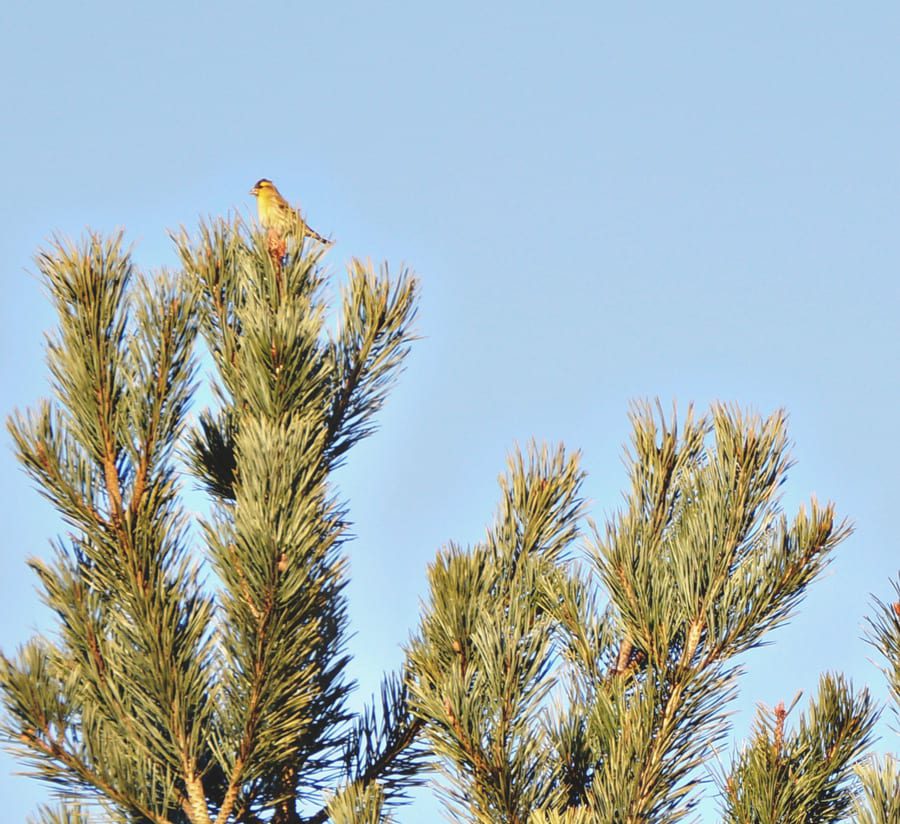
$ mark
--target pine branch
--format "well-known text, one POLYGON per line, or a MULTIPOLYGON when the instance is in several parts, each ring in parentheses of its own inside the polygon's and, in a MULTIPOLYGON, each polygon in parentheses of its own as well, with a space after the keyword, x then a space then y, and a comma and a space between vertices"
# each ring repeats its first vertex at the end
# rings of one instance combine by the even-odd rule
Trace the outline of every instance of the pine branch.
MULTIPOLYGON (((724 729, 723 707, 733 692, 733 672, 726 663, 735 655, 759 643, 762 636, 785 620, 849 529, 835 524, 833 508, 813 505, 808 515, 802 510, 791 527, 778 512, 777 495, 789 463, 783 414, 762 421, 722 407, 714 407, 710 419, 689 417, 680 439, 675 423, 657 422, 648 408, 636 415, 631 495, 626 509, 607 530, 605 540, 596 535, 593 558, 619 620, 623 637, 610 674, 621 677, 604 682, 609 711, 620 731, 635 723, 638 734, 611 742, 600 728, 594 735, 600 779, 593 782, 594 804, 626 809, 635 821, 645 816, 672 822, 687 814, 692 805, 690 790, 698 785, 692 776, 724 729), (641 769, 630 779, 609 767, 611 758, 640 759, 641 769)), ((592 656, 583 663, 585 669, 594 665, 592 656)))
MULTIPOLYGON (((685 493, 682 482, 704 458, 703 440, 710 427, 705 420, 694 421, 693 409, 689 406, 680 444, 677 418, 673 415, 671 425, 667 425, 661 406, 657 400, 658 420, 649 405, 635 405, 631 413, 634 455, 631 459, 632 485, 632 520, 622 519, 617 526, 620 535, 615 545, 625 550, 619 556, 610 555, 607 585, 615 596, 612 601, 617 604, 626 604, 631 624, 640 623, 639 614, 647 608, 644 592, 639 592, 634 576, 639 570, 645 581, 653 560, 661 551, 664 532, 679 520, 685 493)), ((625 631, 610 674, 615 677, 631 674, 635 650, 635 640, 625 631)))
MULTIPOLYGON (((374 729, 376 722, 373 714, 360 719, 358 730, 348 739, 346 760, 358 759, 356 765, 348 769, 348 787, 354 787, 363 792, 371 785, 378 785, 382 805, 405 799, 405 791, 423 782, 417 776, 428 755, 420 750, 410 753, 426 722, 416 718, 404 719, 405 723, 392 725, 388 719, 397 713, 385 705, 382 716, 384 723, 379 737, 374 729), (357 752, 364 741, 366 746, 363 753, 357 752), (381 739, 373 747, 372 740, 377 737, 381 739)), ((304 824, 325 824, 333 810, 333 801, 306 819, 304 824)))
MULTIPOLYGON (((168 816, 160 815, 150 808, 139 804, 130 796, 121 792, 99 773, 91 769, 76 756, 55 743, 47 743, 34 736, 22 736, 22 743, 31 749, 42 754, 66 768, 83 786, 95 789, 123 808, 143 817, 154 824, 169 824, 168 816)), ((183 803, 186 811, 190 810, 185 799, 183 803)), ((46 735, 48 730, 41 731, 46 735)))
POLYGON ((21 736, 68 768, 70 774, 119 805, 154 820, 167 820, 156 808, 180 807, 192 822, 207 822, 206 801, 200 777, 206 757, 200 730, 209 717, 210 703, 207 663, 210 604, 200 593, 196 570, 185 558, 171 457, 192 391, 192 346, 196 331, 194 304, 175 279, 165 276, 137 281, 119 236, 107 241, 93 235, 80 247, 60 244, 37 259, 60 315, 59 330, 49 342, 47 355, 60 408, 45 404, 37 416, 19 416, 10 424, 22 461, 78 533, 71 535, 71 546, 58 545, 56 564, 32 563, 43 584, 45 601, 61 617, 63 646, 54 650, 60 670, 71 665, 79 675, 77 688, 50 680, 34 681, 40 668, 7 669, 7 701, 17 701, 12 684, 52 705, 55 691, 64 690, 70 705, 57 737, 40 738, 28 730, 50 729, 30 721, 26 705, 20 703, 21 736), (65 747, 65 735, 80 742, 79 754, 65 747))
MULTIPOLYGON (((316 423, 327 387, 327 373, 317 367, 316 349, 321 327, 321 313, 308 308, 320 281, 312 270, 315 260, 295 259, 283 268, 281 290, 264 280, 243 283, 244 303, 232 309, 243 333, 230 375, 234 388, 235 452, 242 471, 233 488, 234 508, 210 533, 213 559, 226 586, 227 643, 237 681, 229 688, 235 697, 240 731, 233 759, 226 755, 223 741, 218 745, 227 761, 228 784, 216 821, 227 821, 244 782, 267 773, 276 776, 278 816, 290 818, 295 788, 284 784, 305 747, 322 747, 325 724, 347 689, 315 663, 323 648, 331 658, 340 643, 344 614, 338 601, 340 565, 333 555, 342 526, 339 515, 325 500, 321 429, 316 423), (331 609, 333 629, 325 633, 322 620, 331 609)), ((269 272, 270 261, 256 249, 256 271, 269 272)))
POLYGON ((221 411, 201 416, 201 429, 192 436, 192 462, 200 479, 218 499, 216 521, 205 526, 213 564, 224 586, 222 600, 227 661, 224 689, 229 698, 221 736, 213 744, 226 778, 216 820, 223 823, 236 809, 269 808, 279 823, 296 820, 296 803, 314 791, 335 766, 336 732, 346 718, 343 643, 346 615, 343 599, 343 562, 338 553, 344 529, 344 513, 330 498, 327 475, 351 444, 372 430, 371 419, 408 350, 415 298, 415 279, 405 274, 395 283, 354 261, 339 336, 329 341, 324 334, 325 306, 319 294, 324 281, 319 266, 320 256, 287 237, 284 252, 273 260, 266 237, 218 224, 202 231, 198 247, 183 234, 178 241, 182 259, 201 285, 205 336, 218 368, 221 411))
POLYGON ((894 593, 894 601, 884 602, 877 598, 873 599, 876 612, 875 616, 867 618, 868 627, 867 638, 883 657, 885 661, 884 673, 887 679, 894 705, 893 710, 896 715, 900 715, 900 578, 892 582, 894 593))
POLYGON ((416 314, 418 282, 410 272, 404 269, 394 282, 385 266, 377 277, 370 267, 354 259, 349 270, 349 282, 344 292, 342 304, 342 323, 338 337, 330 346, 330 356, 335 365, 336 386, 328 415, 328 427, 326 438, 329 465, 333 467, 354 444, 371 433, 371 418, 383 405, 386 394, 396 377, 415 337, 410 330, 416 314))
POLYGON ((512 456, 508 478, 501 479, 501 505, 496 524, 483 544, 466 553, 452 546, 441 552, 429 571, 430 599, 419 634, 408 648, 412 712, 426 723, 425 733, 450 784, 449 800, 464 813, 481 822, 524 822, 532 810, 544 805, 555 792, 552 773, 545 763, 545 735, 538 722, 539 712, 554 683, 550 671, 555 603, 544 587, 565 562, 569 546, 577 535, 576 522, 581 512, 580 487, 582 475, 576 458, 568 458, 561 448, 555 451, 532 447, 527 457, 519 454, 512 456))
POLYGON ((65 803, 56 808, 52 808, 46 805, 42 805, 39 809, 37 819, 29 817, 26 824, 90 824, 90 819, 85 813, 80 804, 71 804, 65 803))
POLYGON ((408 704, 408 693, 406 673, 387 675, 382 682, 379 700, 375 700, 358 715, 350 732, 345 738, 343 759, 346 784, 357 783, 362 787, 376 780, 382 788, 388 803, 404 802, 408 790, 421 783, 419 774, 427 762, 427 753, 419 746, 414 746, 423 726, 422 720, 411 716, 408 704))
POLYGON ((322 820, 330 820, 335 824, 388 824, 392 819, 385 817, 384 812, 385 800, 384 795, 379 785, 375 783, 362 784, 352 783, 331 797, 322 820))
POLYGON ((725 822, 758 822, 762 824, 802 824, 809 821, 826 823, 843 820, 854 800, 852 781, 854 763, 869 745, 877 714, 867 689, 854 693, 850 684, 838 676, 825 675, 821 678, 817 697, 811 703, 807 714, 801 716, 796 732, 785 730, 785 720, 789 712, 782 703, 771 712, 760 711, 751 743, 736 759, 724 784, 725 822))
POLYGON ((861 791, 854 801, 854 824, 892 824, 900 820, 900 765, 896 757, 887 756, 881 759, 872 758, 856 765, 855 772, 860 784, 861 791))

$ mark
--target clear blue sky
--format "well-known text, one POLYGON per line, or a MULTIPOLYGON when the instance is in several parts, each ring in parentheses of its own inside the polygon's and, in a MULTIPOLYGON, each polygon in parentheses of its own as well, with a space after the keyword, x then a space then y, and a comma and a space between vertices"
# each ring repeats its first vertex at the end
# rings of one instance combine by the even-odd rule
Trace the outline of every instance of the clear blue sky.
MULTIPOLYGON (((354 673, 367 691, 401 658, 400 646, 416 623, 427 563, 442 543, 478 541, 496 506, 496 479, 511 445, 535 436, 583 449, 594 516, 601 520, 620 503, 629 400, 658 395, 666 404, 731 400, 765 411, 787 407, 797 462, 784 497, 791 510, 812 493, 835 500, 857 529, 790 625, 750 656, 734 730, 742 737, 756 702, 776 703, 814 685, 822 669, 841 670, 885 697, 885 685, 860 638, 870 592, 889 595, 888 578, 898 571, 900 292, 900 8, 894 3, 657 4, 539 3, 82 3, 6 3, 0 11, 0 172, 6 204, 0 230, 2 270, 2 410, 33 403, 47 392, 41 337, 53 321, 29 259, 49 233, 125 227, 143 265, 174 264, 166 229, 252 203, 247 189, 264 175, 305 208, 312 226, 339 239, 330 259, 337 269, 351 254, 412 264, 424 281, 418 343, 374 437, 356 449, 338 481, 350 504, 357 539, 351 546, 354 673)), ((24 560, 44 552, 60 525, 15 465, 5 434, 0 462, 3 574, 0 578, 0 647, 8 651, 46 623, 24 560)), ((2 819, 21 822, 45 792, 0 755, 2 819)), ((402 822, 434 821, 434 803, 425 800, 399 814, 402 822)), ((897 737, 884 726, 882 747, 899 749, 897 737)))

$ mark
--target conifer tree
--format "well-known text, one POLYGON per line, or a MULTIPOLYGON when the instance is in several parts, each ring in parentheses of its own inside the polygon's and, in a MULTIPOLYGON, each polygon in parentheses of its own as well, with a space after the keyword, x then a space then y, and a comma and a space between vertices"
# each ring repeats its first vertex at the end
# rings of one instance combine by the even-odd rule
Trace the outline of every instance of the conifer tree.
MULTIPOLYGON (((762 419, 722 405, 681 422, 645 404, 634 407, 629 491, 622 508, 601 528, 587 521, 579 454, 535 444, 513 454, 500 485, 500 509, 484 540, 471 548, 448 544, 428 569, 429 593, 402 672, 386 673, 381 692, 363 712, 350 711, 344 549, 348 519, 331 474, 368 433, 413 340, 417 282, 352 260, 331 331, 322 250, 297 232, 274 239, 236 221, 215 221, 174 237, 182 270, 149 275, 136 271, 120 236, 55 244, 37 258, 60 321, 46 348, 55 399, 9 419, 18 458, 68 527, 49 560, 30 561, 58 630, 0 658, 5 740, 61 800, 37 813, 40 824, 164 824, 377 824, 388 821, 432 763, 442 772, 441 791, 454 820, 501 824, 669 823, 690 817, 714 752, 722 749, 741 656, 789 618, 850 528, 815 500, 788 519, 778 501, 790 462, 784 414, 762 419), (196 386, 198 336, 211 356, 214 405, 190 423, 187 410, 196 386), (210 498, 210 516, 191 520, 181 493, 184 467, 210 498)), ((854 820, 867 824, 897 822, 900 769, 892 758, 864 760, 877 712, 869 693, 827 673, 806 708, 761 709, 752 735, 720 780, 723 821, 758 824, 854 820)), ((900 605, 877 602, 870 636, 885 658, 893 696, 900 707, 900 605)))
POLYGON ((285 237, 281 255, 272 256, 265 235, 221 220, 175 238, 184 271, 151 276, 136 272, 120 237, 90 236, 80 247, 59 242, 37 258, 60 320, 47 350, 55 400, 9 420, 19 459, 69 528, 50 561, 32 559, 47 607, 59 618, 57 635, 32 639, 13 657, 0 658, 0 682, 6 706, 5 736, 32 771, 63 795, 62 808, 42 810, 42 822, 83 822, 102 807, 101 819, 122 822, 310 822, 379 816, 413 784, 422 753, 412 745, 419 724, 408 717, 401 674, 388 674, 377 705, 357 716, 348 709, 344 540, 346 516, 329 477, 354 444, 367 435, 412 341, 417 285, 408 271, 395 276, 355 261, 350 266, 335 333, 328 333, 321 252, 296 234, 285 237), (197 554, 189 551, 188 516, 178 490, 177 452, 186 442, 191 468, 212 498, 212 515, 199 525, 212 577, 202 578, 197 554), (194 341, 201 331, 214 362, 217 408, 202 414, 196 429, 187 430, 186 412, 195 384, 194 341))
MULTIPOLYGON (((736 656, 763 642, 765 635, 785 621, 849 530, 829 505, 810 504, 789 521, 777 500, 789 463, 784 415, 762 420, 719 405, 699 419, 690 413, 683 425, 641 405, 635 409, 630 493, 622 510, 604 527, 582 537, 578 524, 583 508, 578 457, 544 447, 514 456, 501 486, 500 510, 484 541, 468 550, 452 545, 441 552, 429 571, 430 596, 419 631, 410 644, 410 693, 414 714, 428 722, 424 732, 444 774, 447 803, 462 820, 499 824, 602 822, 673 822, 685 819, 694 807, 703 767, 726 732, 726 710, 735 692, 736 656), (583 542, 582 563, 575 553, 583 542)), ((725 820, 739 822, 837 821, 852 805, 852 765, 867 746, 876 714, 870 697, 836 677, 827 675, 797 733, 786 733, 782 707, 773 726, 764 717, 726 782, 725 820)))

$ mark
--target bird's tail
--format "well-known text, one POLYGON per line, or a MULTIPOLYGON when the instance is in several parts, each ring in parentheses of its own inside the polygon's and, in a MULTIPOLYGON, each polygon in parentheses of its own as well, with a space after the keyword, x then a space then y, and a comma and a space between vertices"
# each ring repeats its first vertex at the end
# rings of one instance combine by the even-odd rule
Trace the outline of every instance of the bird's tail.
POLYGON ((325 237, 311 228, 305 221, 302 221, 301 225, 304 236, 310 237, 324 245, 331 245, 334 241, 325 237))

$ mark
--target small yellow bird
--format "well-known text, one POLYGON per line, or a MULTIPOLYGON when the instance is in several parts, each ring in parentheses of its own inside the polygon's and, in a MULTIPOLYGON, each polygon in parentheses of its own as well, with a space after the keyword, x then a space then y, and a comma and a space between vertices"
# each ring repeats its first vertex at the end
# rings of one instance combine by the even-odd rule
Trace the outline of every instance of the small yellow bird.
POLYGON ((302 228, 304 234, 324 244, 331 244, 331 241, 313 230, 305 221, 300 211, 295 209, 285 200, 271 180, 267 179, 260 179, 249 192, 257 198, 258 217, 263 227, 279 234, 298 230, 302 228))

